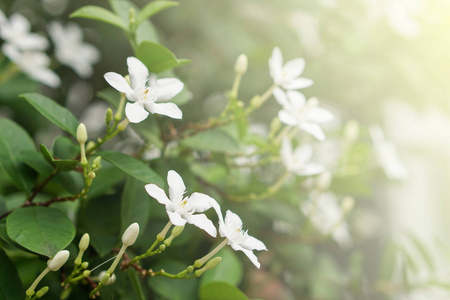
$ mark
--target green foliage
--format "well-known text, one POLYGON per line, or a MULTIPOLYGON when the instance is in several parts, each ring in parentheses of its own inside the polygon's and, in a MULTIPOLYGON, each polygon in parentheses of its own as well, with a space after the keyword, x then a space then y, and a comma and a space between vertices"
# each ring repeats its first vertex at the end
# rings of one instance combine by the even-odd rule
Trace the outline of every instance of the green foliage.
POLYGON ((164 186, 164 182, 157 173, 155 173, 152 169, 142 162, 128 155, 124 154, 120 152, 110 151, 103 151, 97 154, 127 174, 143 182, 148 183, 154 183, 160 186, 164 186))
POLYGON ((242 263, 233 250, 228 248, 224 248, 218 252, 216 256, 222 258, 220 264, 212 270, 208 270, 202 277, 200 283, 201 287, 210 283, 219 282, 225 282, 230 284, 234 286, 238 286, 242 279, 243 275, 243 267, 242 263))
POLYGON ((35 93, 28 93, 20 95, 26 100, 40 113, 50 121, 62 129, 70 134, 75 137, 77 128, 79 123, 75 117, 70 111, 65 108, 61 106, 51 99, 42 95, 35 93))
POLYGON ((145 228, 147 224, 150 214, 150 201, 153 201, 146 192, 144 188, 144 184, 142 181, 128 175, 122 194, 121 205, 121 228, 123 232, 131 223, 137 222, 141 228, 145 228))
POLYGON ((20 157, 22 151, 34 151, 35 147, 33 142, 28 133, 15 123, 6 119, 0 119, 0 163, 2 167, 8 175, 9 177, 19 189, 29 192, 33 185, 33 178, 23 162, 21 162, 20 157))
POLYGON ((2 249, 0 249, 0 298, 7 300, 14 300, 23 299, 22 288, 23 290, 22 284, 19 277, 16 269, 13 263, 2 249))
POLYGON ((212 282, 202 286, 199 291, 199 300, 227 300, 231 299, 236 300, 244 300, 248 299, 243 292, 234 286, 228 283, 224 282, 212 282))
POLYGON ((37 206, 38 207, 28 207, 17 210, 11 213, 7 218, 6 226, 8 236, 14 241, 25 248, 36 253, 50 257, 54 255, 59 251, 63 249, 72 241, 75 236, 75 229, 71 221, 66 217, 64 213, 57 209, 37 206))
POLYGON ((211 129, 213 130, 204 131, 197 134, 191 137, 186 138, 182 140, 182 145, 195 149, 200 150, 209 150, 215 152, 225 152, 232 153, 239 152, 240 148, 239 144, 229 133, 222 129, 211 129))
POLYGON ((86 6, 77 10, 70 15, 71 18, 82 18, 91 19, 103 22, 120 28, 128 32, 128 26, 124 23, 120 17, 108 10, 101 7, 95 6, 86 6))
POLYGON ((177 59, 173 53, 169 50, 163 46, 154 42, 146 41, 139 45, 137 52, 137 56, 148 68, 150 72, 157 73, 170 69, 188 64, 191 60, 183 59, 177 59))
POLYGON ((179 5, 179 3, 175 1, 171 1, 157 0, 158 1, 153 1, 149 3, 144 7, 143 7, 139 13, 136 18, 136 26, 138 26, 145 20, 162 11, 172 7, 175 6, 179 5))

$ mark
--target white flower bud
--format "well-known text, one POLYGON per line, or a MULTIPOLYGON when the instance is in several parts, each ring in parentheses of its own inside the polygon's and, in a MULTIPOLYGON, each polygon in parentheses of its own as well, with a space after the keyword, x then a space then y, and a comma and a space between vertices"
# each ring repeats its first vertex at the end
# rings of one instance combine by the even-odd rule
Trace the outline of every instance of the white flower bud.
MULTIPOLYGON (((113 284, 116 280, 116 276, 117 275, 113 274, 109 277, 109 279, 105 284, 105 285, 109 285, 113 284)), ((99 275, 98 276, 99 279, 101 280, 106 275, 106 271, 101 271, 99 275)))
POLYGON ((139 227, 138 223, 133 223, 126 229, 122 236, 122 242, 126 247, 130 246, 134 244, 138 236, 139 232, 139 227))
POLYGON ((79 245, 79 249, 82 253, 83 252, 88 248, 90 240, 90 237, 88 233, 85 233, 80 240, 79 245))
POLYGON ((87 143, 86 142, 88 138, 86 126, 82 123, 80 123, 77 129, 77 141, 81 144, 87 143))
POLYGON ((66 263, 68 259, 70 254, 68 250, 63 250, 61 251, 60 251, 52 258, 47 261, 47 267, 52 271, 57 271, 66 263))
POLYGON ((245 54, 241 54, 236 61, 234 69, 237 74, 243 74, 246 72, 248 64, 248 59, 246 55, 245 54))

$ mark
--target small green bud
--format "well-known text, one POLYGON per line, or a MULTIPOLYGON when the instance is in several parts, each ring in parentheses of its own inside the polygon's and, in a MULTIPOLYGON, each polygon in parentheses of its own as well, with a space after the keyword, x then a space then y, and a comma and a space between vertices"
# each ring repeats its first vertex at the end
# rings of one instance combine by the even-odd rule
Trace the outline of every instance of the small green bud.
POLYGON ((49 288, 50 287, 46 286, 40 289, 40 290, 36 292, 36 298, 40 298, 42 297, 48 292, 49 288))
POLYGON ((79 257, 78 257, 74 260, 74 264, 77 266, 78 266, 82 263, 82 259, 79 257))
MULTIPOLYGON (((109 279, 106 283, 103 284, 108 285, 109 285, 113 284, 116 280, 116 275, 114 274, 112 274, 109 279)), ((106 273, 106 271, 101 271, 103 272, 100 272, 99 276, 100 278, 104 278, 104 276, 106 273)), ((103 280, 102 281, 103 283, 103 280)))
POLYGON ((234 69, 237 74, 243 74, 246 72, 248 64, 248 59, 246 55, 245 54, 241 54, 236 61, 234 69))
POLYGON ((255 95, 250 101, 250 106, 254 107, 258 107, 262 104, 262 100, 261 96, 257 95, 255 95))
POLYGON ((88 163, 87 159, 85 158, 87 157, 82 157, 80 162, 82 166, 86 166, 88 163))
POLYGON ((199 259, 197 259, 194 263, 194 267, 196 268, 200 268, 204 263, 199 259))
POLYGON ((79 250, 83 252, 88 248, 90 240, 90 237, 88 233, 85 233, 80 240, 79 245, 79 250))
POLYGON ((89 264, 88 262, 84 262, 81 264, 81 268, 84 269, 88 268, 89 264))
POLYGON ((89 152, 95 147, 95 142, 93 141, 89 141, 86 146, 86 151, 89 152))
POLYGON ((29 289, 26 290, 26 295, 30 297, 34 295, 35 293, 35 291, 29 288, 29 289))
POLYGON ((159 242, 163 241, 165 237, 165 236, 160 233, 159 233, 156 238, 159 242))
POLYGON ((189 265, 191 266, 188 266, 186 270, 188 274, 193 272, 193 268, 194 270, 193 266, 189 265))
POLYGON ((208 261, 204 267, 195 271, 194 273, 196 277, 200 277, 205 271, 215 268, 221 261, 222 258, 220 257, 216 257, 208 261))
POLYGON ((182 226, 176 226, 172 229, 171 236, 175 237, 174 238, 180 235, 183 231, 185 226, 184 225, 182 226))
POLYGON ((160 252, 161 251, 164 251, 166 247, 166 245, 165 244, 161 244, 159 247, 160 252))
POLYGON ((86 126, 82 123, 80 123, 77 129, 77 140, 79 143, 80 144, 85 144, 88 138, 86 126))
POLYGON ((113 112, 111 108, 108 108, 106 112, 105 121, 105 122, 107 125, 112 121, 113 117, 113 112))
POLYGON ((88 277, 91 275, 91 271, 89 270, 84 270, 83 272, 83 276, 87 278, 88 277))
POLYGON ((109 273, 105 273, 101 280, 101 282, 104 286, 105 285, 109 282, 111 275, 109 273))
POLYGON ((126 118, 124 120, 117 125, 117 130, 122 131, 124 131, 128 125, 129 124, 129 120, 130 119, 126 118))
POLYGON ((129 11, 129 20, 130 26, 133 25, 134 25, 135 21, 135 12, 134 8, 131 7, 129 11))
POLYGON ((92 164, 92 168, 95 169, 96 169, 100 168, 101 164, 101 156, 97 156, 93 161, 92 164))

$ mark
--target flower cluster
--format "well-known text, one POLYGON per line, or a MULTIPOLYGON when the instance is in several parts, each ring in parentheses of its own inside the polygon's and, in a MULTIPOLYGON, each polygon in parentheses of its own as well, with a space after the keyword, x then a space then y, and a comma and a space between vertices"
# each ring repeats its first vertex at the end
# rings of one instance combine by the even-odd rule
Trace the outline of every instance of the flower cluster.
MULTIPOLYGON (((61 80, 57 74, 50 68, 51 59, 44 51, 48 49, 49 43, 46 37, 35 33, 30 32, 31 25, 27 18, 19 14, 14 14, 7 18, 4 13, 0 9, 0 37, 4 42, 2 46, 2 52, 23 72, 33 79, 51 87, 56 88, 61 85, 61 80)), ((73 23, 64 28, 60 23, 52 22, 48 28, 50 36, 55 46, 55 54, 58 61, 74 69, 77 74, 84 78, 90 77, 93 73, 92 64, 98 62, 100 57, 99 51, 93 46, 82 42, 83 35, 80 27, 73 23)))
POLYGON ((194 193, 189 196, 185 196, 186 188, 180 175, 176 172, 172 170, 168 172, 167 180, 169 187, 169 198, 164 191, 164 190, 154 184, 147 184, 145 188, 148 194, 166 207, 166 211, 172 224, 178 226, 183 226, 187 223, 192 224, 205 231, 213 237, 217 237, 217 231, 211 220, 208 219, 205 214, 199 214, 211 208, 215 210, 218 216, 219 224, 219 232, 220 236, 226 238, 227 244, 231 246, 235 251, 242 251, 252 262, 258 268, 261 266, 252 250, 267 250, 264 243, 255 238, 248 235, 247 232, 242 230, 242 222, 238 215, 228 210, 224 219, 219 205, 216 200, 202 193, 194 193))

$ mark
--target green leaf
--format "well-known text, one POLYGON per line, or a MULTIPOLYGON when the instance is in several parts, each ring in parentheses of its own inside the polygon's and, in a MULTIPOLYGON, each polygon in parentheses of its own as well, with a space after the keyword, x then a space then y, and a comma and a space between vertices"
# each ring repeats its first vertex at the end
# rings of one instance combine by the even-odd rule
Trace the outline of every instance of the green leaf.
MULTIPOLYGON (((174 281, 173 279, 165 277, 152 277, 148 279, 148 282, 153 291, 165 299, 175 300, 196 299, 196 295, 198 283, 198 279, 178 280, 174 281)), ((163 269, 167 272, 174 274, 178 273, 185 269, 188 266, 178 261, 170 260, 163 260, 165 261, 160 261, 155 265, 151 268, 156 271, 163 269)))
POLYGON ((112 12, 104 8, 96 6, 85 6, 80 8, 74 12, 69 16, 72 18, 77 18, 75 17, 82 18, 91 19, 103 22, 120 28, 124 30, 124 31, 128 31, 128 28, 121 18, 112 12))
POLYGON ((124 172, 141 181, 147 183, 153 183, 159 186, 164 186, 164 182, 159 175, 152 170, 144 163, 128 155, 124 154, 120 152, 112 151, 103 151, 97 154, 106 160, 120 169, 124 172))
POLYGON ((119 106, 120 100, 120 93, 118 92, 114 89, 110 88, 107 88, 97 92, 97 96, 101 99, 109 103, 113 108, 117 108, 119 106))
POLYGON ((37 207, 28 207, 19 209, 11 213, 7 218, 6 224, 7 226, 7 233, 9 237, 20 245, 29 250, 45 256, 51 257, 61 250, 68 246, 75 236, 75 229, 72 223, 62 211, 52 208, 35 206, 37 207))
POLYGON ((21 151, 18 157, 19 160, 23 162, 29 166, 37 172, 42 175, 47 176, 53 171, 53 169, 43 157, 42 155, 35 151, 21 151))
POLYGON ((177 59, 173 53, 162 45, 153 42, 147 41, 143 41, 139 46, 137 52, 137 57, 146 65, 150 72, 157 73, 165 70, 170 69, 184 65, 189 63, 191 60, 181 59, 177 59))
POLYGON ((163 10, 167 9, 174 6, 178 6, 179 4, 178 2, 172 1, 153 1, 148 4, 144 7, 143 7, 139 13, 136 18, 136 26, 139 26, 142 22, 163 10))
POLYGON ((102 166, 92 183, 91 187, 90 187, 87 195, 89 199, 95 198, 105 193, 112 188, 118 183, 124 179, 126 175, 125 173, 113 165, 106 161, 102 161, 102 166))
POLYGON ((54 166, 53 161, 53 157, 49 150, 48 149, 44 144, 40 144, 40 148, 42 156, 44 157, 47 162, 53 166, 54 166))
POLYGON ((79 144, 75 144, 70 138, 63 136, 59 136, 54 140, 53 144, 52 149, 54 157, 58 158, 59 159, 71 159, 78 155, 80 151, 80 147, 79 144))
POLYGON ((14 122, 7 119, 0 119, 0 164, 13 182, 19 189, 26 191, 30 191, 33 185, 33 180, 29 174, 26 165, 19 160, 19 158, 21 151, 35 151, 34 143, 26 131, 14 122))
POLYGON ((134 270, 131 268, 130 267, 127 271, 127 273, 137 297, 139 300, 143 300, 147 299, 147 298, 142 287, 142 284, 141 279, 138 273, 134 270))
POLYGON ((0 299, 11 300, 19 299, 23 299, 24 297, 22 293, 23 287, 16 268, 13 263, 2 249, 0 249, 0 299))
POLYGON ((116 194, 112 195, 103 195, 97 198, 93 201, 88 201, 88 204, 80 209, 78 223, 78 230, 81 232, 85 232, 89 233, 92 245, 101 258, 112 252, 110 251, 119 244, 121 236, 123 232, 120 232, 120 224, 118 217, 120 214, 120 197, 116 194))
POLYGON ((199 293, 199 300, 229 300, 231 299, 236 300, 247 300, 247 297, 242 291, 230 284, 225 282, 213 282, 205 285, 200 288, 199 293))
POLYGON ((121 208, 121 222, 123 231, 131 224, 135 222, 139 224, 140 228, 145 228, 150 214, 150 201, 153 201, 146 192, 144 187, 145 183, 133 177, 129 176, 126 181, 125 186, 122 193, 121 208))
POLYGON ((65 131, 71 134, 76 138, 76 133, 79 123, 75 116, 68 110, 51 99, 42 95, 35 93, 27 93, 20 95, 45 117, 50 121, 65 131))
POLYGON ((241 282, 243 275, 243 266, 241 260, 237 256, 234 251, 227 247, 219 251, 216 255, 218 257, 223 257, 219 265, 213 269, 206 272, 202 275, 201 281, 200 285, 203 286, 209 283, 214 282, 225 282, 230 284, 236 286, 241 282))
POLYGON ((222 129, 211 129, 213 130, 204 131, 197 134, 191 137, 186 138, 181 141, 181 144, 190 148, 202 150, 209 150, 215 152, 227 152, 231 153, 239 151, 239 143, 230 135, 222 129))

